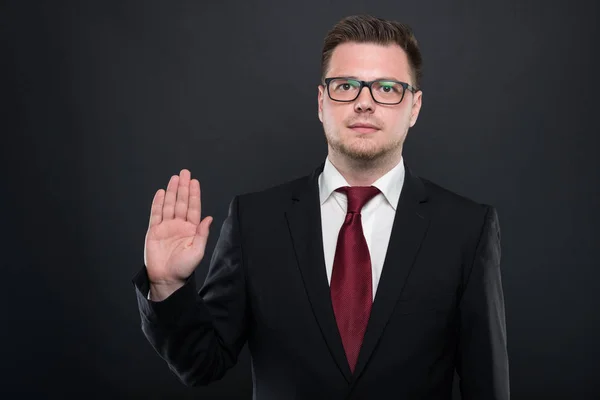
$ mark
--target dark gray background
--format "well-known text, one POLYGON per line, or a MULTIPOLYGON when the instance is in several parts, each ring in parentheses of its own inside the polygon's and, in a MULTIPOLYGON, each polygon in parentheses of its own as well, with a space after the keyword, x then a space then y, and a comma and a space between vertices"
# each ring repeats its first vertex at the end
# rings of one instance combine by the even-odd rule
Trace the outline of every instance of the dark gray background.
POLYGON ((415 29, 425 60, 423 109, 416 127, 410 131, 403 154, 415 172, 456 192, 497 207, 502 228, 503 270, 513 399, 600 399, 598 360, 600 356, 599 267, 598 256, 600 211, 598 144, 598 2, 590 1, 329 1, 313 0, 300 2, 143 1, 1 2, 2 191, 1 282, 1 398, 19 398, 27 394, 76 394, 83 398, 250 398, 251 380, 248 352, 244 349, 239 364, 221 381, 199 390, 183 387, 142 335, 131 276, 142 266, 144 238, 152 195, 182 168, 189 168, 202 184, 204 213, 215 217, 207 253, 197 276, 200 283, 232 195, 257 190, 309 173, 326 156, 326 146, 317 113, 317 88, 322 40, 328 29, 344 15, 366 12, 408 23, 415 29))

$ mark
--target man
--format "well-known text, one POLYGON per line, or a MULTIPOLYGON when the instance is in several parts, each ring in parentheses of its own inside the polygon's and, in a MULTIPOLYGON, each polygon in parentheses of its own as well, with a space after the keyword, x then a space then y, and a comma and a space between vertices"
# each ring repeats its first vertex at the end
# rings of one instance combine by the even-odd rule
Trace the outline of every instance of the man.
POLYGON ((496 208, 465 198, 412 173, 401 154, 408 129, 416 123, 423 99, 419 84, 422 57, 409 26, 368 16, 353 16, 341 20, 326 36, 322 58, 323 79, 318 88, 318 112, 328 143, 328 158, 308 176, 259 192, 235 196, 219 236, 204 285, 197 294, 193 272, 203 257, 212 217, 201 218, 200 184, 185 170, 170 179, 166 192, 160 189, 154 197, 145 247, 145 265, 134 278, 144 334, 178 377, 188 385, 203 385, 220 378, 234 365, 242 345, 248 343, 251 354, 255 399, 451 399, 454 370, 459 374, 462 399, 503 400, 510 398, 504 305, 500 266, 500 232, 496 208))

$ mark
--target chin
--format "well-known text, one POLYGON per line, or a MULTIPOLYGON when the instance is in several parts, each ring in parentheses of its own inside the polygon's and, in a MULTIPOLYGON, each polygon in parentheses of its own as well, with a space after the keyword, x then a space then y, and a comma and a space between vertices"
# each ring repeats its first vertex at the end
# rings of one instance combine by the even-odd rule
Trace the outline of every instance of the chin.
POLYGON ((349 133, 344 130, 328 134, 328 130, 325 130, 325 137, 330 147, 335 151, 349 159, 361 162, 370 162, 387 156, 402 145, 402 141, 395 143, 389 142, 385 142, 383 135, 384 131, 379 131, 371 134, 357 135, 354 131, 349 129, 349 133))
POLYGON ((369 161, 377 159, 387 153, 386 149, 379 144, 367 139, 356 139, 345 143, 341 143, 337 146, 334 146, 340 153, 352 159, 359 161, 369 161))

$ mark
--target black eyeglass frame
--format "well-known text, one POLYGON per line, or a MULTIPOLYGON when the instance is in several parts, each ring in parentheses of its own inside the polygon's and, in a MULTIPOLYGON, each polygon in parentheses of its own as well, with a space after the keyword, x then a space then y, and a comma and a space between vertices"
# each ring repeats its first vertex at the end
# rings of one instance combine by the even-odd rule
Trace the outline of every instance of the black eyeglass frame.
POLYGON ((407 90, 411 91, 414 94, 420 90, 405 82, 387 79, 379 79, 371 81, 367 81, 359 80, 354 78, 346 77, 330 77, 324 79, 324 86, 326 87, 329 98, 334 101, 339 102, 352 102, 356 100, 360 95, 364 87, 368 87, 370 93, 372 98, 376 103, 386 105, 396 105, 401 103, 407 90), (400 84, 403 88, 402 96, 398 102, 392 103, 385 102, 381 102, 375 99, 373 95, 372 88, 372 84, 379 81, 390 82, 400 84), (331 96, 330 91, 330 82, 336 79, 343 79, 355 81, 360 83, 360 87, 357 93, 356 97, 350 100, 341 100, 335 99, 331 96))

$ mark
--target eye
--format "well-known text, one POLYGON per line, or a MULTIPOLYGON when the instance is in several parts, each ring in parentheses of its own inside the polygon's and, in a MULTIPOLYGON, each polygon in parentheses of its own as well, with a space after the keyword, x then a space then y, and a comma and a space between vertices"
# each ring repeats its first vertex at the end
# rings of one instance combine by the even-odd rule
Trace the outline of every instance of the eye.
POLYGON ((397 93, 398 91, 398 87, 399 85, 393 82, 379 82, 379 88, 382 92, 387 94, 390 93, 397 93))
POLYGON ((332 82, 333 86, 333 90, 341 92, 348 91, 352 91, 360 87, 360 82, 359 82, 352 80, 345 79, 341 79, 339 80, 335 80, 332 82))

